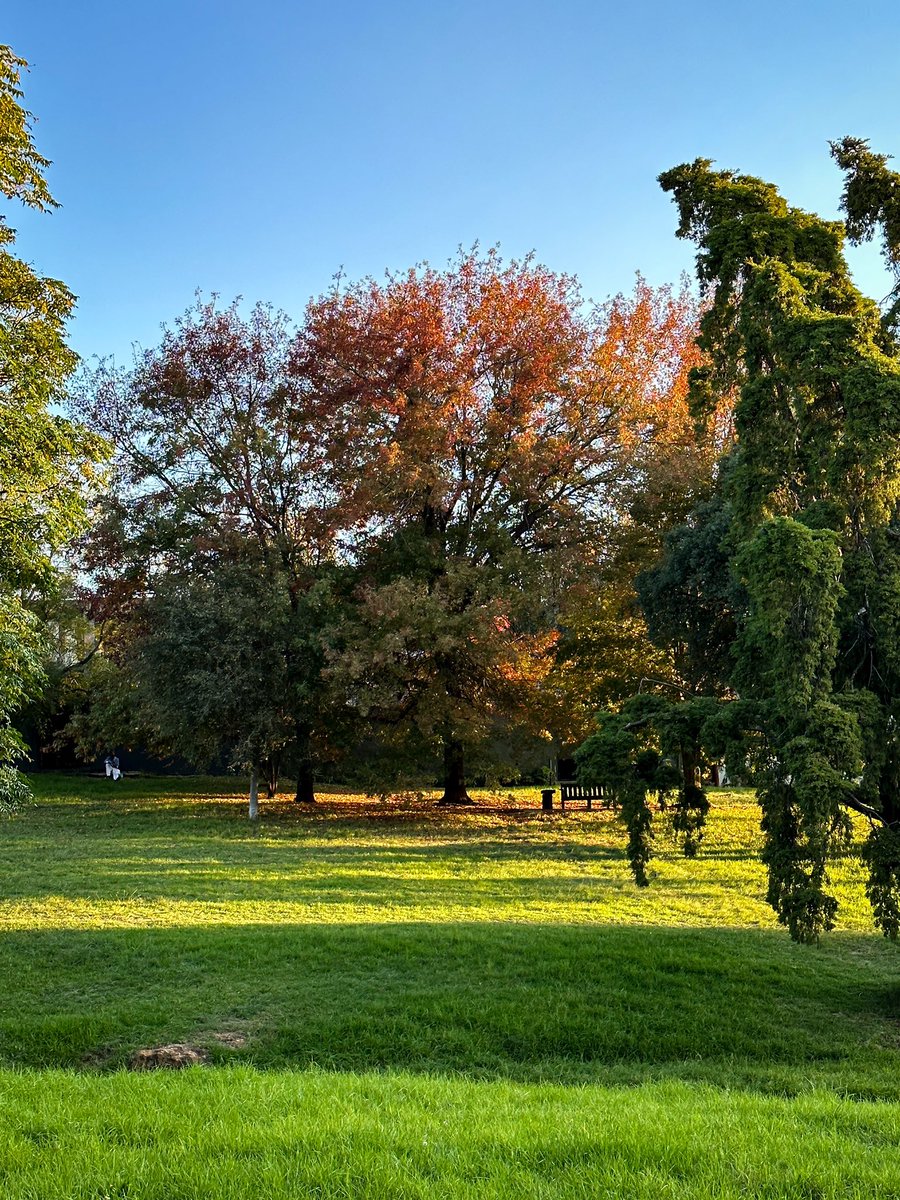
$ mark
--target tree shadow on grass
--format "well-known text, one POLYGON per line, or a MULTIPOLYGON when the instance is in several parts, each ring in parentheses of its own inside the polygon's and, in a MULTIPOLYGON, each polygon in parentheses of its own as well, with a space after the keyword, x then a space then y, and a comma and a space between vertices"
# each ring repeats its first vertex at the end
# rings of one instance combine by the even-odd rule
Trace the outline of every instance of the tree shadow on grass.
POLYGON ((248 1059, 260 1068, 318 1066, 351 1071, 388 1069, 569 1082, 633 1082, 670 1075, 788 1092, 818 1082, 856 1095, 900 1097, 900 1000, 896 952, 871 938, 834 938, 822 949, 792 946, 783 933, 603 926, 413 923, 368 925, 279 925, 6 933, 0 939, 0 1061, 10 1066, 119 1067, 137 1047, 181 1040, 208 1047, 215 1060, 248 1059), (240 1050, 223 1047, 214 1035, 238 1032, 247 1042, 240 1050))

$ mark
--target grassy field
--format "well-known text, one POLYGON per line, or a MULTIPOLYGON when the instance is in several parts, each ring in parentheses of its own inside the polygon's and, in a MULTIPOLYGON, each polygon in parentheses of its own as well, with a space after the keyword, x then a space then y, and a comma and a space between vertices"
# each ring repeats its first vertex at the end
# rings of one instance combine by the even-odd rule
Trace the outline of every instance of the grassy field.
POLYGON ((649 890, 634 888, 624 859, 622 831, 608 813, 541 814, 536 791, 481 796, 478 810, 448 814, 417 798, 386 801, 329 793, 313 813, 275 801, 252 829, 236 784, 221 780, 86 780, 38 777, 39 802, 0 826, 0 1195, 11 1200, 314 1197, 900 1197, 900 960, 897 948, 873 934, 858 861, 851 853, 835 870, 841 925, 818 947, 793 946, 764 903, 757 812, 750 793, 717 793, 704 856, 692 863, 676 855, 662 830, 649 890), (136 1048, 183 1041, 206 1052, 212 1065, 177 1073, 136 1073, 123 1069, 136 1048))

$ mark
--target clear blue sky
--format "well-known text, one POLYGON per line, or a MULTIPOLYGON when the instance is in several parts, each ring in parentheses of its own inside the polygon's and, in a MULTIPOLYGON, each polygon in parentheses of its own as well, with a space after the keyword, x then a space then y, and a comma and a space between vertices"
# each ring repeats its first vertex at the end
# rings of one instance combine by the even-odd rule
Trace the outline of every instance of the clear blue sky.
MULTIPOLYGON (((578 273, 588 295, 600 299, 630 286, 637 269, 655 283, 672 280, 692 263, 692 250, 674 238, 674 211, 654 180, 661 170, 699 155, 774 180, 794 203, 835 216, 841 178, 828 159, 826 140, 849 133, 869 137, 879 151, 900 153, 900 0, 697 0, 693 3, 499 0, 294 0, 5 0, 0 38, 33 64, 25 85, 40 150, 55 161, 49 179, 63 208, 46 219, 6 209, 20 233, 19 248, 41 271, 63 279, 80 297, 71 339, 79 353, 129 359, 131 344, 154 345, 160 325, 187 307, 197 289, 272 301, 299 316, 307 297, 324 289, 339 267, 352 278, 427 260, 438 264, 477 239, 514 257, 533 249, 550 268, 578 273)), ((885 291, 876 253, 855 257, 858 281, 871 292, 885 291)))

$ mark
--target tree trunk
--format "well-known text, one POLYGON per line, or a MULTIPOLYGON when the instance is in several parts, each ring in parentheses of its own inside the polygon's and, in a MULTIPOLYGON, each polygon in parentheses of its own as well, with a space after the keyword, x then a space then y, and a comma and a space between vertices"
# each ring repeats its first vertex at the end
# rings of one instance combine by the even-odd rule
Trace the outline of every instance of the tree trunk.
POLYGON ((307 759, 298 765, 296 794, 294 798, 296 803, 315 804, 314 776, 311 764, 307 759))
POLYGON ((274 755, 263 762, 263 774, 266 782, 267 798, 272 799, 276 798, 279 777, 280 755, 274 755))
POLYGON ((249 806, 249 819, 253 821, 257 820, 259 812, 258 795, 258 773, 255 765, 251 768, 250 783, 249 806))
POLYGON ((683 783, 683 792, 688 796, 700 786, 700 757, 698 747, 691 743, 681 743, 681 763, 683 783))
POLYGON ((474 803, 466 790, 464 764, 464 749, 462 743, 455 739, 449 737, 444 739, 444 792, 438 803, 442 805, 465 805, 474 803))
POLYGON ((681 749, 682 787, 676 808, 673 815, 673 824, 676 834, 681 836, 684 856, 691 858, 697 855, 703 835, 709 803, 701 783, 701 753, 699 744, 695 741, 682 743, 681 749))
POLYGON ((295 799, 295 803, 310 804, 315 804, 314 781, 314 772, 310 748, 311 732, 308 726, 297 725, 297 785, 295 799))

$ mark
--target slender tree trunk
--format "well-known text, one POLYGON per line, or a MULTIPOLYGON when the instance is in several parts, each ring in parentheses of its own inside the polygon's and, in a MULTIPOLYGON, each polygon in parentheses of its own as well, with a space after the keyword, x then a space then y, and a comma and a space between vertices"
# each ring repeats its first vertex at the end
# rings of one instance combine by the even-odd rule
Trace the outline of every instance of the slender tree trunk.
POLYGON ((253 821, 257 820, 259 814, 258 791, 258 774, 256 764, 251 768, 250 782, 249 805, 249 819, 253 821))
POLYGON ((297 724, 297 785, 295 799, 295 803, 315 804, 314 781, 314 772, 310 747, 311 731, 308 726, 297 724))
POLYGON ((464 763, 464 749, 461 742, 451 737, 445 737, 444 742, 444 792, 438 803, 442 805, 464 805, 474 803, 466 790, 464 763))
POLYGON ((267 799, 274 799, 277 795, 280 761, 280 755, 274 755, 264 761, 263 768, 263 773, 266 781, 267 799))
POLYGON ((693 740, 682 744, 681 751, 681 762, 683 783, 676 810, 673 816, 674 829, 683 839, 683 851, 686 857, 693 858, 698 852, 703 835, 709 803, 701 783, 701 756, 699 744, 693 740))

